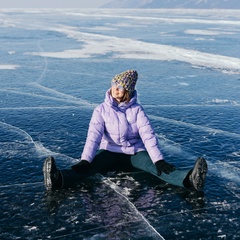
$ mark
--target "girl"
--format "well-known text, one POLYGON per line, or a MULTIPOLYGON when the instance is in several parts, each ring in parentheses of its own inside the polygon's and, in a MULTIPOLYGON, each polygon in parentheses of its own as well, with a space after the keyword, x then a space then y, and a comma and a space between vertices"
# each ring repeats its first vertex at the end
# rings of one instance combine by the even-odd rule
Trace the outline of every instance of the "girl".
POLYGON ((164 159, 158 144, 158 141, 150 122, 141 105, 137 101, 137 93, 135 87, 138 77, 137 71, 133 70, 128 70, 115 76, 111 82, 111 88, 106 92, 105 101, 95 108, 90 122, 86 142, 81 157, 81 161, 75 165, 71 169, 61 170, 57 169, 54 158, 50 156, 45 160, 43 168, 45 185, 47 190, 52 190, 75 185, 84 179, 97 173, 102 173, 115 170, 130 171, 135 168, 140 169, 152 174, 169 183, 186 188, 193 188, 200 192, 203 188, 207 171, 207 164, 204 158, 198 158, 193 169, 182 170, 176 169, 174 165, 167 163, 164 159))

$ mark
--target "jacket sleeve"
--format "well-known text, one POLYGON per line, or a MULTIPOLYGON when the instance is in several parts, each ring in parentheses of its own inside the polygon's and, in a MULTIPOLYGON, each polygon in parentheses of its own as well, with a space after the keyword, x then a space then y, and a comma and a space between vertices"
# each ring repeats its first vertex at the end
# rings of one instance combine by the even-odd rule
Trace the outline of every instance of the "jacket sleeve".
POLYGON ((92 161, 95 156, 96 152, 98 149, 103 135, 104 129, 104 120, 103 120, 100 107, 97 107, 93 112, 89 125, 87 137, 83 151, 81 157, 81 159, 88 160, 86 161, 92 162, 92 161))
POLYGON ((140 105, 140 108, 137 115, 137 125, 139 130, 139 134, 149 155, 154 164, 156 162, 159 160, 163 160, 163 156, 160 150, 160 149, 157 137, 156 136, 149 120, 142 107, 140 105))

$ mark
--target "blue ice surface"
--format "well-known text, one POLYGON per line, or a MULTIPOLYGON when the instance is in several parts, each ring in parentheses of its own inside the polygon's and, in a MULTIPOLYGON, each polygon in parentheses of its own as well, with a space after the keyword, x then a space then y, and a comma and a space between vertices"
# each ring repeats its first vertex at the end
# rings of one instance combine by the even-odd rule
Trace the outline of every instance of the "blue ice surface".
POLYGON ((1 199, 0 238, 5 239, 193 239, 239 239, 239 206, 240 110, 240 63, 239 40, 240 34, 239 11, 220 11, 136 10, 38 10, 22 10, 6 9, 1 11, 0 60, 0 170, 0 195, 1 199), (153 125, 166 160, 180 167, 192 167, 197 156, 203 156, 207 159, 209 170, 204 191, 200 193, 193 192, 166 184, 143 172, 125 173, 110 173, 105 176, 97 176, 85 181, 78 187, 46 194, 43 182, 42 166, 45 158, 49 155, 55 156, 59 168, 68 168, 79 159, 86 138, 88 125, 94 107, 103 101, 106 91, 110 86, 110 81, 115 74, 134 67, 140 75, 137 85, 138 96, 153 125))

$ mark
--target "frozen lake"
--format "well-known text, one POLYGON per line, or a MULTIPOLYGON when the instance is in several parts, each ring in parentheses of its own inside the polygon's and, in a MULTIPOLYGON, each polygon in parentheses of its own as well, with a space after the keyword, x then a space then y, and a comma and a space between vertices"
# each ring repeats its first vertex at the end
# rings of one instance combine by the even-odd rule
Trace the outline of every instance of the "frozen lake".
POLYGON ((239 159, 240 154, 240 11, 208 10, 142 10, 84 9, 46 10, 32 9, 1 9, 0 14, 0 166, 1 173, 0 178, 0 239, 7 239, 232 239, 240 239, 240 189, 239 159), (143 172, 125 173, 110 173, 106 176, 98 175, 85 181, 75 189, 62 190, 47 194, 44 187, 42 169, 44 159, 49 155, 55 156, 59 168, 68 168, 79 159, 84 145, 89 121, 94 107, 102 102, 111 80, 115 75, 128 69, 137 69, 139 76, 137 87, 139 100, 148 114, 157 135, 166 160, 180 167, 192 167, 198 155, 205 157, 209 166, 209 171, 204 192, 196 193, 164 183, 143 172))

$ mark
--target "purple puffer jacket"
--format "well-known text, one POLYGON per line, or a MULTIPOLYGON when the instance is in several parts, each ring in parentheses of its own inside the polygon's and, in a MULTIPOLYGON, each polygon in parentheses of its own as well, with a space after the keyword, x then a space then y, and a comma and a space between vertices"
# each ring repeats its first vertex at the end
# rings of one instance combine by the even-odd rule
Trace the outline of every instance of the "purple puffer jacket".
POLYGON ((122 103, 118 104, 112 97, 109 89, 106 93, 105 101, 95 108, 89 126, 87 138, 81 158, 90 162, 92 161, 98 149, 103 149, 115 152, 133 155, 137 152, 147 150, 153 162, 163 159, 163 157, 158 145, 158 141, 155 135, 148 118, 145 113, 141 105, 137 104, 137 93, 135 90, 129 103, 122 103))

